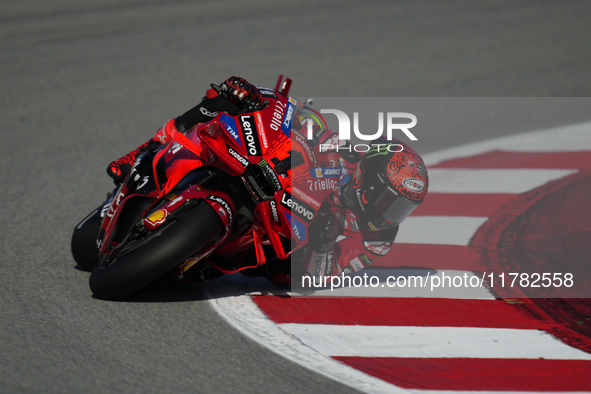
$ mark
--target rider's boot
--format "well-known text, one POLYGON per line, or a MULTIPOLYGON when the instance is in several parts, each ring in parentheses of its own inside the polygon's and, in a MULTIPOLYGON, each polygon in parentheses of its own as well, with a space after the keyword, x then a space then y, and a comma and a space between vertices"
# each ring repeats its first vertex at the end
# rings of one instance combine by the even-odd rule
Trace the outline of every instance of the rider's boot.
POLYGON ((108 175, 118 184, 120 184, 124 181, 131 171, 135 162, 140 155, 151 149, 153 149, 171 140, 178 132, 177 128, 175 124, 175 119, 171 119, 161 128, 160 128, 152 138, 140 146, 136 149, 117 160, 113 161, 106 169, 108 175))

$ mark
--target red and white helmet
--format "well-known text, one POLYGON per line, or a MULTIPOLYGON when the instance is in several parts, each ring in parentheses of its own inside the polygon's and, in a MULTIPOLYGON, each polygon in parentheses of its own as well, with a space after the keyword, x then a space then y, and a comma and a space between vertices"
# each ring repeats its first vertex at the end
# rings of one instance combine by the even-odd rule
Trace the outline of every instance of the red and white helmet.
POLYGON ((416 152, 401 141, 387 141, 377 140, 383 144, 374 144, 370 150, 365 153, 353 178, 347 198, 367 224, 370 230, 375 231, 396 226, 405 220, 416 207, 423 202, 428 190, 428 175, 426 167, 422 159, 416 152), (392 152, 388 149, 388 145, 392 148, 392 152))

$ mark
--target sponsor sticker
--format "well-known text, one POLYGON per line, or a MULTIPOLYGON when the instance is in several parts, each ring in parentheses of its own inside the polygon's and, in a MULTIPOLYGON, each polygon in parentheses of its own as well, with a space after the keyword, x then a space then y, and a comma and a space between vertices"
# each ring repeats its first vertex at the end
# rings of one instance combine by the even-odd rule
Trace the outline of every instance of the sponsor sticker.
POLYGON ((182 148, 183 148, 183 146, 177 142, 174 142, 168 150, 167 153, 170 154, 174 155, 175 154, 182 148))
POLYGON ((337 218, 343 227, 344 229, 348 229, 348 223, 340 212, 337 212, 336 215, 337 218))
POLYGON ((349 262, 349 263, 355 272, 362 270, 364 267, 364 266, 358 257, 355 257, 354 259, 349 262))
POLYGON ((276 94, 272 89, 263 87, 257 87, 257 88, 262 96, 265 97, 277 99, 277 95, 276 94))
POLYGON ((348 173, 347 169, 345 165, 344 159, 340 158, 339 157, 339 162, 342 169, 342 176, 347 176, 348 174, 348 173))
POLYGON ((318 253, 312 250, 312 254, 310 258, 314 277, 319 277, 324 276, 326 271, 325 267, 326 263, 326 255, 323 253, 318 253))
POLYGON ((179 268, 180 270, 183 274, 187 272, 189 268, 190 268, 198 262, 199 262, 199 259, 195 257, 192 257, 187 259, 182 263, 180 264, 179 268))
POLYGON ((222 125, 231 136, 237 141, 239 145, 242 145, 237 131, 237 127, 234 119, 226 114, 222 114, 219 119, 222 125))
POLYGON ((120 189, 111 202, 107 211, 106 217, 112 218, 119 205, 125 196, 125 194, 121 192, 121 190, 120 189))
POLYGON ((154 212, 145 219, 146 222, 154 226, 160 224, 164 222, 168 213, 165 209, 160 209, 154 212))
POLYGON ((286 213, 287 218, 290 225, 294 234, 299 241, 301 241, 305 240, 306 236, 306 229, 304 224, 300 222, 295 218, 292 218, 291 214, 286 213))
POLYGON ((287 208, 294 214, 302 219, 309 224, 314 220, 315 210, 303 202, 296 198, 291 196, 291 194, 287 192, 284 192, 281 198, 280 203, 287 208))
POLYGON ((258 131, 259 136, 260 135, 263 145, 266 149, 268 148, 268 144, 267 140, 264 126, 260 112, 257 112, 254 114, 258 131))
POLYGON ((229 221, 229 225, 231 225, 233 218, 233 214, 232 210, 229 205, 225 200, 220 197, 213 195, 208 195, 207 199, 215 202, 222 206, 228 216, 229 221))
POLYGON ((366 267, 371 264, 371 260, 369 258, 366 254, 360 254, 358 257, 362 263, 364 267, 366 267))
POLYGON ((183 200, 183 196, 179 196, 177 197, 171 201, 168 205, 169 208, 173 206, 180 201, 183 200))
POLYGON ((249 165, 249 161, 243 156, 230 147, 228 145, 228 153, 242 164, 245 168, 249 165))
POLYGON ((310 169, 310 174, 315 178, 323 178, 327 177, 338 178, 341 176, 342 170, 341 168, 335 167, 325 167, 321 168, 318 168, 310 169))
POLYGON ((304 200, 318 209, 319 207, 320 209, 320 203, 315 200, 311 197, 297 188, 296 187, 292 187, 292 189, 293 193, 297 195, 300 198, 304 200))
POLYGON ((240 115, 239 119, 242 132, 243 138, 245 142, 247 150, 250 156, 262 156, 258 135, 253 115, 240 115))
POLYGON ((363 202, 361 193, 361 189, 356 189, 355 191, 359 206, 364 213, 365 211, 365 205, 363 202))
MULTIPOLYGON (((277 131, 282 127, 282 123, 285 112, 286 106, 286 104, 280 101, 276 101, 274 109, 273 116, 270 123, 270 128, 276 131, 277 131)), ((286 135, 289 137, 289 133, 286 135)))
POLYGON ((328 178, 326 179, 307 180, 309 186, 309 190, 312 191, 330 190, 334 190, 337 186, 337 181, 333 179, 328 178))
POLYGON ((281 128, 284 133, 285 134, 289 137, 290 136, 292 120, 295 113, 295 106, 296 100, 290 97, 289 100, 286 111, 285 110, 285 115, 282 121, 281 128))
POLYGON ((331 275, 333 271, 333 254, 332 250, 326 253, 326 275, 331 275))
POLYGON ((351 228, 352 231, 355 232, 359 231, 359 227, 357 221, 354 219, 353 219, 349 221, 351 228))
POLYGON ((277 205, 275 201, 273 200, 272 199, 269 203, 271 210, 273 220, 277 223, 280 223, 279 214, 278 215, 277 205))
POLYGON ((425 183, 421 179, 415 178, 407 178, 402 181, 402 183, 404 187, 412 192, 419 193, 423 192, 425 188, 425 183))
POLYGON ((102 208, 100 215, 101 218, 104 218, 112 203, 113 199, 113 195, 111 195, 105 202, 102 208))
POLYGON ((268 163, 265 159, 262 159, 259 163, 259 165, 267 176, 267 178, 273 185, 275 190, 278 191, 283 189, 280 181, 275 171, 268 163))
POLYGON ((296 132, 294 132, 293 138, 295 138, 295 141, 304 149, 308 159, 309 163, 316 163, 316 158, 314 153, 312 149, 306 141, 296 132))

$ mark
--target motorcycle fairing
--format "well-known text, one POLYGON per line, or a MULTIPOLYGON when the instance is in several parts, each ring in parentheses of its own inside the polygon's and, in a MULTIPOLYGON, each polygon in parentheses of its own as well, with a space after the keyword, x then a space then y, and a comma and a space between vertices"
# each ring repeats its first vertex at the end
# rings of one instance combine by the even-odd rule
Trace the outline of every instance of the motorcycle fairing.
POLYGON ((146 183, 153 187, 147 194, 143 185, 139 189, 134 187, 144 182, 144 177, 129 177, 114 197, 110 209, 111 217, 105 218, 103 244, 101 250, 104 254, 111 248, 112 232, 122 210, 130 198, 140 196, 153 198, 153 204, 143 212, 152 212, 142 220, 146 229, 153 230, 167 222, 183 206, 189 201, 204 200, 218 213, 226 228, 224 237, 195 256, 198 260, 207 256, 214 251, 221 256, 231 256, 255 246, 258 266, 266 261, 261 246, 270 244, 278 258, 285 259, 292 253, 284 249, 282 240, 295 238, 298 247, 307 243, 307 229, 320 205, 331 190, 323 190, 319 193, 310 190, 303 190, 307 180, 313 179, 314 172, 310 171, 310 166, 298 166, 294 175, 304 182, 296 183, 299 187, 292 187, 292 169, 287 166, 278 170, 284 161, 291 157, 292 151, 303 157, 310 155, 314 167, 317 161, 326 161, 327 154, 320 154, 316 149, 312 153, 302 137, 292 147, 291 128, 299 125, 298 112, 302 105, 292 97, 267 98, 269 103, 265 109, 235 116, 220 114, 210 122, 195 126, 185 134, 178 133, 171 141, 161 146, 155 153, 150 170, 144 167, 144 172, 149 173, 146 183), (246 188, 250 185, 256 189, 253 179, 262 176, 274 191, 270 194, 251 191, 256 202, 253 221, 245 232, 228 242, 237 209, 229 196, 222 192, 209 190, 194 184, 178 192, 179 184, 192 172, 206 167, 217 168, 241 181, 246 188), (300 207, 306 205, 306 211, 292 212, 292 207, 285 204, 286 198, 291 197, 300 207), (161 201, 167 195, 168 201, 161 201))
POLYGON ((200 144, 198 146, 181 133, 179 133, 169 142, 161 146, 154 157, 152 164, 156 187, 159 196, 163 196, 167 194, 190 172, 198 168, 213 164, 213 158, 210 152, 200 144))

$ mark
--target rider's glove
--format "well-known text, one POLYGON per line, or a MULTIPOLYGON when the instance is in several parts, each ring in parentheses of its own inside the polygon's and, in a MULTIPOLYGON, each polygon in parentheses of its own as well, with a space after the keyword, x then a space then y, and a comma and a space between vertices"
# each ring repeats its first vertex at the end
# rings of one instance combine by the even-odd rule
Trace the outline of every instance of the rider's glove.
POLYGON ((222 91, 228 92, 232 95, 237 97, 241 101, 248 104, 260 105, 262 102, 262 97, 258 89, 243 78, 232 76, 222 83, 221 86, 222 91))

